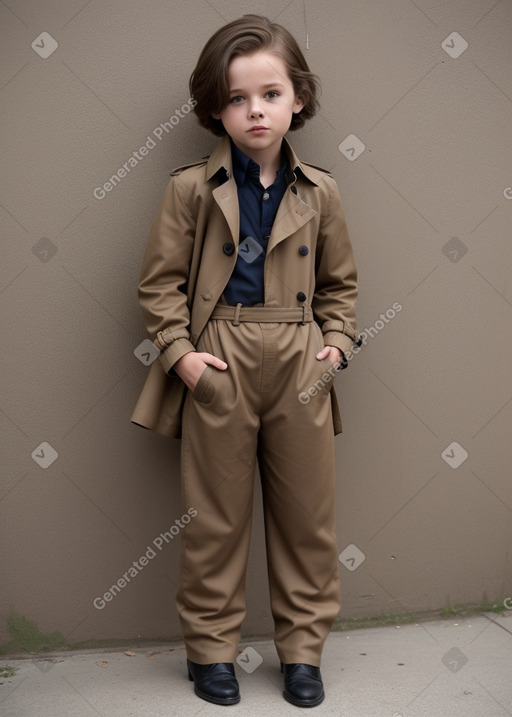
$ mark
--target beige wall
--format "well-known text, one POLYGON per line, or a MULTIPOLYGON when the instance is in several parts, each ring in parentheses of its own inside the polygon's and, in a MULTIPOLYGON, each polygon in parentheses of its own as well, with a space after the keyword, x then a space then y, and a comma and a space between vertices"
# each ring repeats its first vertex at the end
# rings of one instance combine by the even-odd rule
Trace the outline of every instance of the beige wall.
MULTIPOLYGON (((0 498, 2 601, 2 640, 8 640, 5 620, 12 610, 36 622, 42 632, 60 631, 71 643, 88 639, 177 637, 179 630, 174 604, 179 537, 173 537, 102 611, 92 605, 179 517, 179 444, 132 426, 128 419, 148 369, 132 353, 146 337, 136 295, 136 281, 150 223, 172 167, 209 153, 217 140, 198 127, 194 117, 175 114, 188 99, 188 77, 203 43, 221 24, 252 10, 271 16, 293 31, 323 83, 322 113, 291 138, 299 156, 334 172, 344 200, 360 274, 359 328, 372 330, 367 346, 336 379, 345 431, 337 440, 339 542, 345 618, 436 609, 448 605, 497 599, 512 595, 511 544, 512 532, 511 429, 512 221, 512 4, 506 0, 369 0, 270 2, 99 0, 6 0, 0 4, 2 169, 0 208, 3 255, 0 271, 3 363, 0 414, 3 454, 0 498), (149 138, 156 143, 103 200, 93 195, 149 138), (337 147, 354 134, 366 147, 352 162, 337 147), (173 129, 158 138, 154 131, 173 116, 173 129), (59 44, 50 56, 51 38, 35 41, 45 31, 59 44), (446 40, 455 30, 469 45, 461 55, 463 39, 446 40)), ((268 633, 272 627, 268 606, 261 513, 257 492, 245 635, 268 633)))

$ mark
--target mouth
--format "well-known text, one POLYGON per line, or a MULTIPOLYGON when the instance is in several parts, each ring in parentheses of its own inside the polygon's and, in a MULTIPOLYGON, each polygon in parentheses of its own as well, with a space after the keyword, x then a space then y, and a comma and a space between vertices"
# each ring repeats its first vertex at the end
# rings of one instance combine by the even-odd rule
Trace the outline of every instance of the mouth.
POLYGON ((254 126, 247 131, 250 133, 263 133, 263 132, 268 130, 268 128, 264 126, 254 126))

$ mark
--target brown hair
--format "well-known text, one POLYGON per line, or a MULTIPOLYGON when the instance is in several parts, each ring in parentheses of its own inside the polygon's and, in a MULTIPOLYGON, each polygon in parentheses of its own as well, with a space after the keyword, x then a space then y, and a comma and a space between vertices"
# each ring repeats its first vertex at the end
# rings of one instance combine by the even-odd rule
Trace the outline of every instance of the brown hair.
POLYGON ((304 107, 299 113, 293 114, 289 130, 295 130, 303 126, 306 120, 314 116, 318 105, 317 95, 319 84, 317 77, 310 71, 302 52, 293 36, 282 26, 273 22, 262 16, 249 14, 220 28, 208 41, 204 47, 189 82, 190 92, 196 103, 194 109, 201 125, 219 136, 226 134, 222 121, 213 118, 212 113, 220 113, 229 102, 228 66, 235 56, 249 55, 261 50, 268 50, 280 56, 286 65, 295 93, 304 102, 304 107))

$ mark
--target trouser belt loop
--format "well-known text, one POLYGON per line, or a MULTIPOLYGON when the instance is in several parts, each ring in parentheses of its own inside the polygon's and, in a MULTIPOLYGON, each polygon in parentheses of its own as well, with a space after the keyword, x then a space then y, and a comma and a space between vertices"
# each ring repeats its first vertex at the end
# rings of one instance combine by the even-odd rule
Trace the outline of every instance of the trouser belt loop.
POLYGON ((236 305, 234 317, 232 322, 233 326, 238 326, 240 323, 240 312, 242 307, 242 303, 240 302, 236 304, 236 305))

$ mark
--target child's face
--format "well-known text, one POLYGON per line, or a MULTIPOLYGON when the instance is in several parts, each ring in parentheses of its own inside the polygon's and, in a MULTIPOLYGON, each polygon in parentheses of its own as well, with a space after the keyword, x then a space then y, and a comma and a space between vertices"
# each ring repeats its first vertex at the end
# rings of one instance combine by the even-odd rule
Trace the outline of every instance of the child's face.
POLYGON ((212 115, 216 119, 220 119, 236 146, 252 158, 256 158, 263 153, 267 155, 275 149, 276 155, 280 150, 282 138, 289 129, 293 113, 299 113, 304 104, 296 95, 285 64, 281 57, 267 51, 259 51, 251 55, 237 56, 231 62, 228 69, 228 79, 230 90, 230 99, 225 108, 218 114, 212 115))

